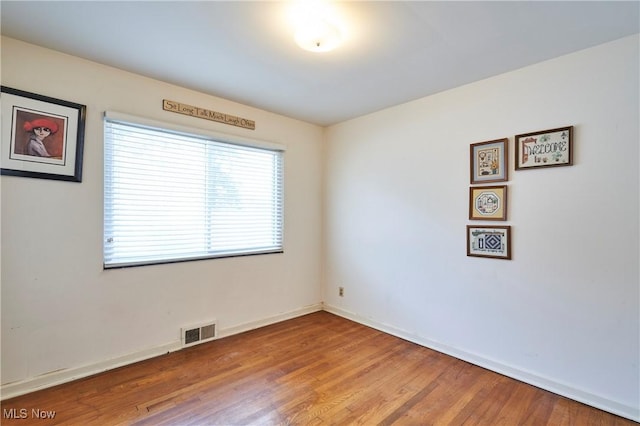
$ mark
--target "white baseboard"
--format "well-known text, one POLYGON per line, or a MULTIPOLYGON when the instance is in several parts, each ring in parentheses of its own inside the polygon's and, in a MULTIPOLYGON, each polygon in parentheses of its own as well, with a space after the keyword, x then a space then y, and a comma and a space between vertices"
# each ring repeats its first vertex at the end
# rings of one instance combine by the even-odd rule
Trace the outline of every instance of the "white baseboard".
POLYGON ((218 338, 226 337, 255 329, 297 317, 323 310, 323 303, 317 303, 291 311, 282 313, 265 319, 246 323, 224 329, 220 329, 218 336, 218 338))
MULTIPOLYGON (((0 386, 0 400, 4 400, 89 376, 151 358, 182 349, 180 339, 163 345, 104 361, 80 367, 64 369, 0 386)), ((317 303, 292 311, 286 312, 256 321, 246 323, 225 329, 219 329, 218 338, 226 337, 314 312, 322 310, 322 303, 317 303)))
POLYGON ((179 339, 178 341, 108 360, 81 367, 59 370, 24 380, 3 385, 0 388, 0 399, 4 400, 61 384, 82 378, 151 358, 181 349, 179 339))
POLYGON ((453 357, 487 369, 523 382, 551 392, 637 422, 640 422, 640 408, 626 405, 576 388, 539 375, 506 365, 496 361, 418 336, 404 330, 366 318, 334 306, 324 304, 324 310, 337 315, 411 342, 437 351, 453 357))

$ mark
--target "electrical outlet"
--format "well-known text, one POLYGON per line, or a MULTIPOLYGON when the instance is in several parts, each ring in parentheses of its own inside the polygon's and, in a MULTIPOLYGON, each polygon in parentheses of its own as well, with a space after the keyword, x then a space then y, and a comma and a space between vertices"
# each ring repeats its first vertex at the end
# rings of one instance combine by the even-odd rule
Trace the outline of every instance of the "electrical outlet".
POLYGON ((342 297, 344 296, 344 289, 343 287, 339 287, 339 296, 342 297))

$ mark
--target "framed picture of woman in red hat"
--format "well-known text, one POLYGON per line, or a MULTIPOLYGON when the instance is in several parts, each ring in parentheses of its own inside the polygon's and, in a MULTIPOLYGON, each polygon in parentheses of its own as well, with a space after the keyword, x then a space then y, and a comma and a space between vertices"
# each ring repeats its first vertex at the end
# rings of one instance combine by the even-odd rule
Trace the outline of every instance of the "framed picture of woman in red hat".
POLYGON ((6 175, 82 182, 82 162, 86 106, 3 86, 0 87, 2 123, 0 160, 2 165, 1 174, 6 175))

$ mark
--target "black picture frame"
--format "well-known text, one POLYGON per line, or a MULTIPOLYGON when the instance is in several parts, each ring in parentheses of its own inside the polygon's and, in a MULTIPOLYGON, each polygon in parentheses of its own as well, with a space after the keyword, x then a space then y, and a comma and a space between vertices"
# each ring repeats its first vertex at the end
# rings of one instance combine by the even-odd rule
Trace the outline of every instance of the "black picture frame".
POLYGON ((2 166, 0 173, 4 175, 78 182, 82 182, 82 175, 86 106, 79 104, 0 85, 0 92, 2 123, 0 159, 2 166))

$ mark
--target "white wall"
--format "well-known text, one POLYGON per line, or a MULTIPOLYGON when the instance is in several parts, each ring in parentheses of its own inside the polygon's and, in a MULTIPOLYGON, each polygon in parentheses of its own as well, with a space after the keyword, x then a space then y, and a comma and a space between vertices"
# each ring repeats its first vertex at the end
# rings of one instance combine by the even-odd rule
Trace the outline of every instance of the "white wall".
POLYGON ((179 343, 180 327, 216 317, 222 333, 230 333, 321 308, 321 209, 323 129, 313 125, 174 86, 7 38, 2 38, 2 85, 87 105, 83 182, 76 183, 6 176, 1 177, 2 273, 2 381, 4 397, 58 381, 175 348, 179 343), (285 144, 285 253, 112 270, 102 269, 103 156, 102 114, 106 109, 213 131, 285 144), (257 129, 253 131, 162 111, 162 98, 169 99, 255 120, 257 129))
POLYGON ((361 117, 329 128, 326 167, 326 270, 324 297, 327 309, 574 398, 636 419, 640 419, 639 326, 639 37, 633 36, 361 117), (466 257, 464 225, 489 223, 468 221, 469 144, 506 137, 510 140, 509 206, 507 223, 513 228, 512 261, 466 257), (574 125, 574 166, 514 172, 513 166, 513 138, 514 134, 574 125), (345 297, 338 297, 338 286, 345 287, 345 297))

